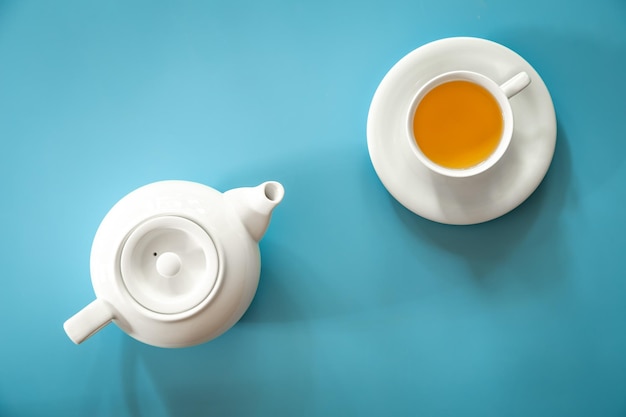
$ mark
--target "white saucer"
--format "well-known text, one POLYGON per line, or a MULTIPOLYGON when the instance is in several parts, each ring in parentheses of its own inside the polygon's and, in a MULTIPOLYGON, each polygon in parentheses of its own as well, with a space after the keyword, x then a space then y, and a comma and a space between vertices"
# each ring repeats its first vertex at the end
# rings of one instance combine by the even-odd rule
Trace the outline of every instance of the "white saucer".
POLYGON ((472 224, 484 222, 508 213, 529 197, 545 176, 552 160, 556 143, 556 116, 550 95, 542 79, 530 64, 517 54, 504 46, 484 39, 463 37, 442 39, 425 45, 411 52, 394 65, 384 78, 375 93, 368 113, 367 132, 369 154, 376 172, 383 184, 395 199, 411 211, 427 219, 446 224, 472 224), (511 100, 515 126, 510 146, 503 158, 491 169, 474 177, 464 178, 448 178, 432 172, 418 161, 410 149, 406 131, 406 116, 411 99, 424 83, 438 74, 454 70, 469 70, 481 73, 500 83, 525 70, 531 78, 531 84, 511 100))

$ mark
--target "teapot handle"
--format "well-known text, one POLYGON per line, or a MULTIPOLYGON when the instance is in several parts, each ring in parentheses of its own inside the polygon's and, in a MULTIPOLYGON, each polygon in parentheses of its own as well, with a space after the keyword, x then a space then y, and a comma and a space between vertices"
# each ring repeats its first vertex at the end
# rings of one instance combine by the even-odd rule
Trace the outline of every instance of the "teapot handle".
POLYGON ((66 321, 63 326, 66 333, 71 340, 76 344, 80 344, 105 326, 114 318, 113 309, 108 303, 100 299, 96 299, 66 321))

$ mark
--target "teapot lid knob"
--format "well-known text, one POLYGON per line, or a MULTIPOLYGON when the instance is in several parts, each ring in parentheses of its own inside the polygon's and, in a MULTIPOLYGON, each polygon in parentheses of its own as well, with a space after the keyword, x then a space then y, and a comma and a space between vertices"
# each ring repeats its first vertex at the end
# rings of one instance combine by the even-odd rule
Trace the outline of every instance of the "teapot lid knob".
POLYGON ((180 256, 173 252, 166 252, 159 255, 156 261, 156 269, 159 274, 164 277, 169 278, 175 277, 180 271, 182 267, 182 262, 180 256))

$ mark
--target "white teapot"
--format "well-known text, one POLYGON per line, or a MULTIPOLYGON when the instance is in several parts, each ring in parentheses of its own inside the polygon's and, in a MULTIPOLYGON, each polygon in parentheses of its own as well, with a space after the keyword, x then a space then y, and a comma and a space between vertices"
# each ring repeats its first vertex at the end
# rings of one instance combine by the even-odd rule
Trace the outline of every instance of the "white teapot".
POLYGON ((64 323, 65 332, 73 342, 79 344, 112 321, 129 335, 147 344, 163 347, 181 347, 199 344, 219 336, 235 324, 249 307, 257 288, 260 274, 260 256, 258 242, 265 233, 273 210, 283 197, 285 189, 277 182, 266 182, 256 187, 237 188, 223 193, 201 184, 184 181, 161 181, 144 186, 123 197, 107 214, 97 230, 91 250, 90 271, 96 299, 64 323))

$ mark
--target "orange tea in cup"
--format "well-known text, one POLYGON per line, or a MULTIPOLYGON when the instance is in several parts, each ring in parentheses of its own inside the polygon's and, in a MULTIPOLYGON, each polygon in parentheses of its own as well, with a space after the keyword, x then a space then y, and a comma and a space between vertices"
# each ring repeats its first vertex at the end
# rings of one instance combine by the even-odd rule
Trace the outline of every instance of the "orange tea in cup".
POLYGON ((425 94, 416 107, 413 119, 413 138, 423 154, 434 163, 446 168, 463 169, 475 166, 486 160, 498 147, 503 133, 504 125, 502 111, 496 99, 487 89, 476 83, 465 80, 453 80, 437 85, 425 94))

